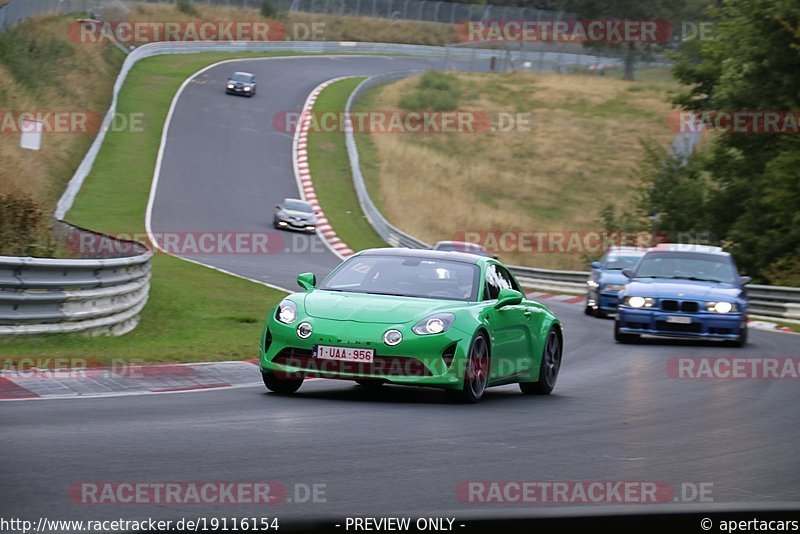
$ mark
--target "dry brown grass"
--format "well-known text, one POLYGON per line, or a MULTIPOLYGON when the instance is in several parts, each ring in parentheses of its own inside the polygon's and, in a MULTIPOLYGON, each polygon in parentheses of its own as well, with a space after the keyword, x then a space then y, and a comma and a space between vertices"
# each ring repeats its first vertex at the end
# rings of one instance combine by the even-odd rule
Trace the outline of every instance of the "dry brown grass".
MULTIPOLYGON (((411 21, 393 21, 378 18, 341 16, 293 12, 279 16, 278 23, 284 26, 286 40, 359 41, 439 45, 456 42, 455 25, 450 25, 411 21), (315 31, 320 33, 316 35, 311 34, 312 24, 315 31)), ((259 21, 266 20, 257 9, 242 8, 196 4, 197 16, 188 15, 180 12, 171 5, 137 3, 133 5, 129 19, 182 21, 187 20, 232 21, 259 21)))
MULTIPOLYGON (((647 82, 633 83, 602 77, 537 73, 513 73, 492 75, 458 74, 463 95, 460 108, 495 113, 499 111, 534 112, 534 127, 531 132, 468 134, 371 134, 380 164, 377 195, 388 219, 410 233, 430 242, 454 238, 463 231, 570 231, 597 230, 600 208, 610 203, 625 211, 634 195, 635 178, 631 175, 642 153, 639 140, 646 137, 667 145, 674 135, 665 124, 670 108, 664 93, 672 84, 647 82)), ((578 254, 500 253, 508 263, 563 268, 585 268, 584 261, 578 254)), ((418 84, 417 77, 386 86, 370 94, 361 104, 362 109, 397 109, 400 98, 418 84)))

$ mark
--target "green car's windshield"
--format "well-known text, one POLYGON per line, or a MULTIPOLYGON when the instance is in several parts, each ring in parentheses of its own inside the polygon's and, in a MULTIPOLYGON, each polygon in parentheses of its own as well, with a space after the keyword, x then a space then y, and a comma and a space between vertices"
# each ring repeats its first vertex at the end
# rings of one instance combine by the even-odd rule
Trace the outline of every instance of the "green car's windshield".
POLYGON ((477 265, 463 262, 425 259, 408 256, 358 256, 348 260, 322 282, 318 289, 359 293, 469 301, 477 300, 480 275, 480 270, 477 265))
POLYGON ((732 263, 728 258, 715 255, 679 252, 654 252, 646 255, 639 264, 635 274, 636 278, 655 278, 678 279, 730 283, 737 283, 738 275, 732 263))

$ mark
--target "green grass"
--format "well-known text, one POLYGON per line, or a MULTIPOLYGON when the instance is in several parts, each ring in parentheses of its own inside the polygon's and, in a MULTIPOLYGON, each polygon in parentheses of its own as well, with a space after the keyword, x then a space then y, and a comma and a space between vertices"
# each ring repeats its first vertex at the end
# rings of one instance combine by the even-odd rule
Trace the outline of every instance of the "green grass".
MULTIPOLYGON (((41 357, 90 358, 103 362, 118 360, 144 362, 180 361, 209 361, 251 358, 257 356, 262 323, 269 308, 282 298, 284 293, 163 254, 154 256, 149 300, 137 328, 124 336, 88 338, 78 334, 0 339, 0 358, 41 357)), ((144 216, 163 125, 172 99, 182 82, 202 67, 232 57, 225 54, 163 56, 143 60, 132 71, 120 96, 118 111, 122 113, 143 112, 146 125, 144 132, 121 132, 109 133, 91 175, 87 179, 68 218, 73 223, 103 232, 144 232, 144 216)))
MULTIPOLYGON (((330 223, 343 242, 356 251, 368 248, 383 247, 387 245, 374 230, 360 208, 353 182, 343 132, 312 132, 308 136, 309 167, 319 203, 330 223)), ((349 96, 363 78, 350 78, 328 86, 320 94, 314 106, 314 112, 324 112, 329 111, 342 112, 349 96)))

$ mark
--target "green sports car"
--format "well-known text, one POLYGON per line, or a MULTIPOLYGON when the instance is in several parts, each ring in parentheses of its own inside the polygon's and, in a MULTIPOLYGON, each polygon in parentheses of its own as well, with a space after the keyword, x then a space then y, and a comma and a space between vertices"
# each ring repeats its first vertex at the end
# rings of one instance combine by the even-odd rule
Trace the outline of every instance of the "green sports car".
POLYGON ((554 388, 561 363, 563 340, 561 324, 546 306, 526 299, 513 275, 498 260, 466 253, 389 248, 365 250, 344 261, 318 285, 313 273, 300 274, 297 281, 305 291, 289 295, 270 312, 262 334, 260 364, 265 387, 276 393, 293 394, 308 376, 352 380, 368 388, 387 383, 443 388, 451 399, 469 403, 480 400, 487 387, 518 382, 524 394, 549 394, 554 388))

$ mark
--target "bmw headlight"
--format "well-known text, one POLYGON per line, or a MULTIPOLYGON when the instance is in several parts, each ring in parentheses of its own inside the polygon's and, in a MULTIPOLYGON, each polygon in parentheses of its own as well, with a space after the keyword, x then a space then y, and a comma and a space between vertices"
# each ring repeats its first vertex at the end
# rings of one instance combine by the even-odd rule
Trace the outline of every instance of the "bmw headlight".
POLYGON ((290 324, 294 322, 297 318, 297 306, 293 301, 289 300, 283 300, 279 305, 276 314, 276 319, 280 322, 286 324, 290 324))
POLYGON ((234 84, 228 84, 227 87, 229 89, 234 89, 234 84))
POLYGON ((628 306, 632 308, 641 308, 645 307, 648 308, 653 307, 655 303, 655 299, 637 296, 629 296, 624 299, 623 303, 628 306))
POLYGON ((737 307, 735 303, 722 301, 718 302, 706 302, 706 311, 718 313, 723 314, 731 312, 737 311, 737 307))
POLYGON ((624 288, 624 284, 607 284, 601 289, 608 291, 619 291, 623 289, 624 288))
POLYGON ((245 91, 250 91, 251 89, 251 88, 247 86, 245 87, 244 88, 245 91))
POLYGON ((447 331, 452 325, 455 319, 455 315, 451 313, 440 313, 438 314, 432 315, 418 322, 412 329, 413 332, 419 335, 428 335, 441 333, 447 331))

